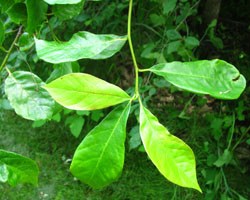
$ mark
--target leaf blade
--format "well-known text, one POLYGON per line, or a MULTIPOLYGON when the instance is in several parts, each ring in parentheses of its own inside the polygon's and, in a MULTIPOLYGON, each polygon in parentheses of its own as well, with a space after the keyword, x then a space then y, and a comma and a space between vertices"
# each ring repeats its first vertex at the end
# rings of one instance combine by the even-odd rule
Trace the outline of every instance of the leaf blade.
POLYGON ((43 83, 41 79, 34 74, 29 72, 17 71, 8 76, 8 77, 5 81, 5 91, 12 107, 14 108, 16 113, 24 118, 35 121, 49 119, 52 117, 55 103, 46 90, 42 88, 43 83))
POLYGON ((99 35, 84 31, 73 34, 75 35, 67 42, 60 43, 53 41, 48 41, 40 40, 35 38, 35 42, 37 54, 39 58, 47 62, 52 63, 59 63, 76 61, 80 59, 104 59, 108 58, 112 56, 122 48, 126 41, 127 36, 120 36, 109 34, 99 34, 99 35))
POLYGON ((201 94, 208 94, 215 98, 224 99, 237 99, 246 87, 246 81, 245 79, 234 66, 224 61, 216 59, 210 61, 206 60, 190 62, 178 62, 164 63, 153 66, 149 70, 156 74, 164 77, 168 81, 174 85, 188 91, 201 94))
POLYGON ((132 98, 124 91, 120 88, 116 86, 98 78, 88 74, 82 73, 72 73, 61 77, 57 80, 53 81, 43 87, 51 94, 51 95, 55 101, 67 108, 75 110, 94 110, 103 108, 118 104, 127 101, 132 98))
POLYGON ((159 123, 157 118, 148 110, 141 104, 140 117, 140 133, 143 144, 147 153, 151 160, 163 176, 170 181, 180 186, 184 187, 193 188, 201 192, 201 190, 197 181, 196 175, 195 162, 195 158, 193 152, 189 146, 185 144, 182 140, 170 134, 164 126, 159 123))
POLYGON ((123 167, 124 161, 125 148, 126 126, 127 121, 130 109, 130 102, 125 106, 127 107, 120 106, 114 110, 97 126, 87 135, 78 147, 74 155, 70 169, 71 173, 80 180, 94 188, 101 188, 106 186, 117 179, 120 175, 123 167))
POLYGON ((8 182, 10 185, 15 186, 20 183, 30 183, 34 185, 34 186, 38 186, 38 176, 39 170, 37 164, 32 160, 28 158, 11 152, 5 151, 0 149, 0 181, 3 182, 8 182))

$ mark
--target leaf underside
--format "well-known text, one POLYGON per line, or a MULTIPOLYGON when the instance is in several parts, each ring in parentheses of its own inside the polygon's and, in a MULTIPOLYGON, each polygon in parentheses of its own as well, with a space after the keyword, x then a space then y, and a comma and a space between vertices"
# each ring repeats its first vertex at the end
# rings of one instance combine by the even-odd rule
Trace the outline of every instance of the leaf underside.
POLYGON ((75 35, 67 42, 63 42, 59 43, 54 41, 50 41, 40 40, 35 38, 35 42, 37 54, 39 58, 47 62, 52 63, 59 63, 76 61, 80 59, 104 59, 108 58, 112 56, 120 50, 127 40, 127 36, 119 36, 111 34, 99 34, 99 35, 84 31, 73 34, 75 35))
POLYGON ((5 92, 9 100, 11 105, 15 110, 16 113, 26 119, 33 120, 37 121, 40 120, 50 119, 52 116, 55 103, 46 90, 41 87, 45 84, 41 79, 34 74, 29 72, 17 71, 8 76, 8 77, 5 81, 5 92))
POLYGON ((185 90, 196 93, 201 94, 208 94, 215 98, 222 99, 237 99, 246 87, 246 81, 243 75, 241 75, 237 69, 232 65, 224 61, 216 59, 211 61, 205 60, 190 62, 175 62, 159 64, 152 67, 149 70, 156 74, 164 77, 168 81, 174 85, 185 90))

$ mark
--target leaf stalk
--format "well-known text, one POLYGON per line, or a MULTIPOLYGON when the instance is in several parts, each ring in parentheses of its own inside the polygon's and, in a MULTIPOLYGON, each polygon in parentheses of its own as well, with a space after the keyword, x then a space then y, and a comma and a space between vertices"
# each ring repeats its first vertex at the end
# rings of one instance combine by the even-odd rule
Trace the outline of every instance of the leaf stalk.
POLYGON ((133 0, 130 0, 129 4, 128 21, 128 25, 127 32, 129 45, 132 58, 135 70, 135 98, 138 98, 139 94, 139 74, 138 76, 139 71, 135 55, 132 42, 131 35, 131 22, 132 14, 133 4, 133 0))

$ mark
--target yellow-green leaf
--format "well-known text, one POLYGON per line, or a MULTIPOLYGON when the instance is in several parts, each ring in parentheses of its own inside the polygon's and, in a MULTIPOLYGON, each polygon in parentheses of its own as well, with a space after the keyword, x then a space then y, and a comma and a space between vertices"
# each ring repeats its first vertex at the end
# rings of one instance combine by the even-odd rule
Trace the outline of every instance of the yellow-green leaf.
POLYGON ((180 186, 184 187, 193 188, 201 192, 201 190, 197 181, 196 174, 195 158, 193 152, 190 147, 178 138, 170 134, 166 128, 158 122, 158 119, 148 110, 141 104, 140 111, 140 133, 142 141, 146 151, 149 157, 160 172, 165 178, 174 183, 180 186))
POLYGON ((88 74, 82 73, 72 73, 61 77, 51 82, 44 87, 51 95, 53 99, 63 106, 70 109, 77 110, 94 110, 103 108, 118 104, 127 101, 132 98, 124 91, 120 88, 116 86, 98 78, 88 74))

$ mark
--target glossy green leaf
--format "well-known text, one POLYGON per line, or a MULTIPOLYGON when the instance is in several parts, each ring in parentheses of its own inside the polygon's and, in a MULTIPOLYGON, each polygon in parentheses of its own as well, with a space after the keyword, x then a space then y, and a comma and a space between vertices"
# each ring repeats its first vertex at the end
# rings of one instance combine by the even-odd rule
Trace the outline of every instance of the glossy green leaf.
POLYGON ((48 7, 48 5, 42 0, 26 0, 26 4, 27 8, 28 18, 27 22, 28 26, 28 31, 30 34, 34 33, 38 26, 42 24, 42 23, 46 18, 46 14, 48 7))
POLYGON ((67 108, 75 110, 92 110, 104 108, 124 102, 130 100, 131 98, 127 93, 120 88, 116 86, 98 78, 88 74, 80 73, 70 73, 72 74, 65 75, 54 81, 53 81, 45 86, 44 87, 51 95, 55 101, 67 108))
POLYGON ((76 16, 80 14, 83 8, 84 4, 85 1, 81 1, 80 3, 76 4, 57 4, 52 7, 52 10, 55 15, 59 18, 63 20, 66 20, 71 19, 76 16))
POLYGON ((50 119, 52 116, 55 103, 46 90, 41 87, 44 84, 41 79, 34 74, 29 72, 17 71, 8 76, 5 82, 5 91, 12 107, 14 108, 16 113, 24 118, 37 121, 37 120, 41 120, 50 119))
POLYGON ((147 153, 149 157, 157 168, 165 178, 174 183, 180 186, 184 187, 193 188, 201 192, 201 190, 198 184, 196 176, 195 162, 195 158, 193 152, 190 147, 178 138, 170 134, 166 128, 158 122, 158 119, 148 110, 143 106, 141 104, 140 113, 140 133, 143 144, 147 153))
POLYGON ((37 187, 38 184, 38 178, 39 170, 37 164, 32 160, 26 157, 19 155, 18 154, 6 151, 0 149, 0 181, 3 182, 8 182, 10 185, 15 186, 18 184, 23 183, 30 183, 37 187))
POLYGON ((53 41, 48 41, 40 40, 35 38, 36 48, 37 54, 39 58, 47 62, 54 63, 70 62, 85 58, 92 59, 103 59, 108 58, 112 56, 122 48, 126 41, 127 36, 121 36, 102 34, 97 35, 89 32, 83 31, 84 32, 79 32, 73 35, 73 36, 68 42, 64 42, 60 43, 53 41))
POLYGON ((97 126, 87 135, 78 147, 74 155, 70 170, 75 177, 94 188, 101 188, 106 186, 112 182, 117 180, 121 174, 124 162, 125 149, 126 125, 130 109, 130 102, 125 106, 120 106, 114 110, 97 126))
POLYGON ((164 77, 168 81, 174 85, 188 91, 200 94, 208 94, 215 98, 222 99, 237 99, 246 87, 246 81, 243 75, 241 75, 237 69, 232 65, 224 61, 216 59, 217 60, 205 60, 190 62, 175 62, 159 64, 152 67, 148 70, 156 74, 164 77))
POLYGON ((80 2, 83 0, 44 0, 45 2, 51 5, 58 4, 75 4, 80 2))

